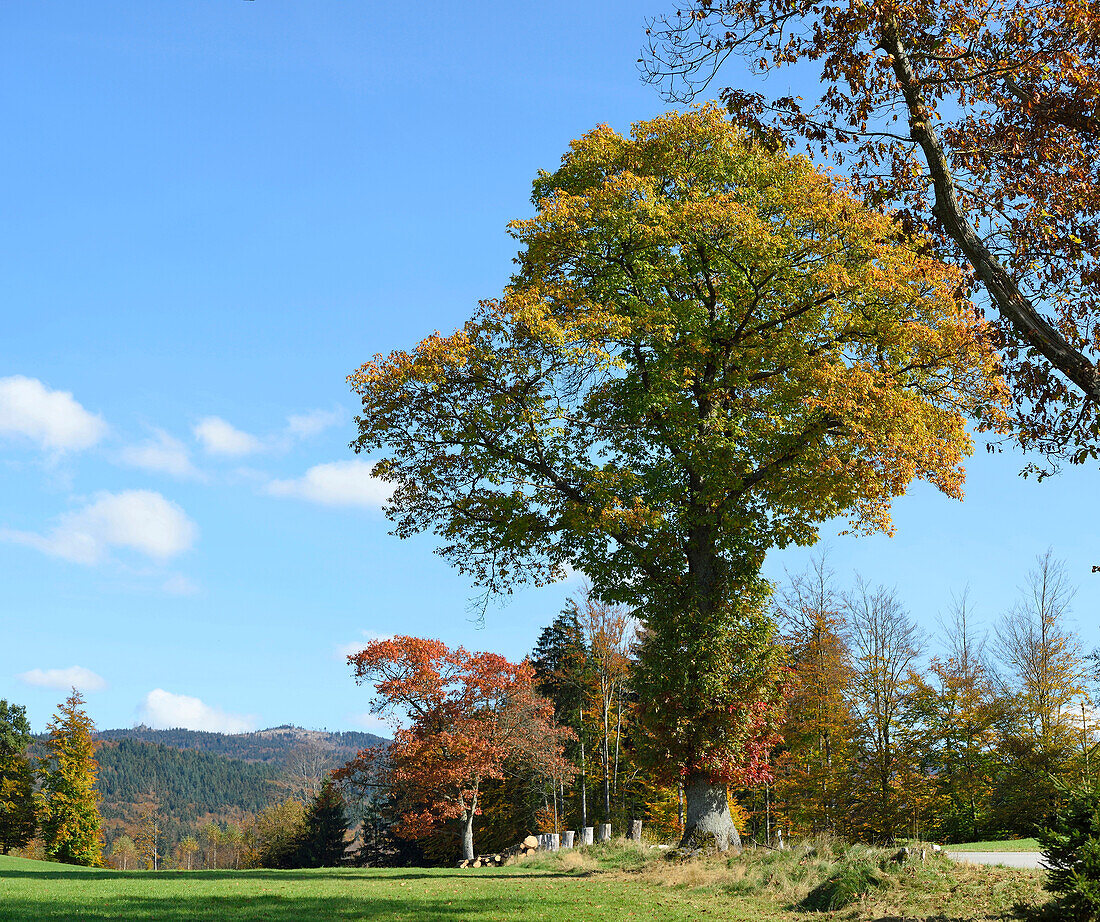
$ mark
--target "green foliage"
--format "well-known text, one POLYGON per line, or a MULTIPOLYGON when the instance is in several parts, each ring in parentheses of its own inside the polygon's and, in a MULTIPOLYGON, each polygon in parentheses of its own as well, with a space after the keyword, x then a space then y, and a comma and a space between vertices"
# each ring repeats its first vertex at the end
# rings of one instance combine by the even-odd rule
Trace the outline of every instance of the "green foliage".
POLYGON ((60 705, 49 725, 48 755, 40 761, 42 784, 39 796, 40 827, 46 856, 64 863, 94 866, 101 865, 100 796, 95 786, 98 767, 95 756, 94 725, 83 708, 84 697, 74 688, 68 699, 60 705))
POLYGON ((12 704, 0 698, 0 854, 5 854, 11 849, 24 847, 33 837, 37 829, 33 793, 33 771, 26 753, 32 738, 24 706, 12 704))
POLYGON ((347 822, 346 805, 339 788, 327 778, 306 811, 301 831, 295 843, 293 862, 294 867, 312 868, 335 867, 343 863, 346 844, 347 822))
POLYGON ((1058 895, 1058 917, 1072 922, 1100 919, 1100 788, 1089 786, 1071 790, 1060 787, 1061 800, 1048 817, 1038 836, 1049 868, 1048 889, 1058 895))

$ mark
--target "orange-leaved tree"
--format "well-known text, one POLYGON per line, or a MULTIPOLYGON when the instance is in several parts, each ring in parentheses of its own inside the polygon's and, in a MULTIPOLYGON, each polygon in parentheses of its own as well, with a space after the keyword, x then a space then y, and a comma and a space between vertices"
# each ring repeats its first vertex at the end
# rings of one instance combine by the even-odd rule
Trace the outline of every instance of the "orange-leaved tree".
POLYGON ((393 792, 402 817, 398 833, 410 839, 426 836, 445 824, 458 829, 464 858, 474 858, 474 818, 479 812, 480 785, 489 780, 503 778, 507 763, 518 760, 555 778, 569 773, 562 750, 572 731, 555 725, 552 705, 534 692, 534 670, 527 661, 516 665, 498 654, 451 649, 438 640, 401 636, 370 642, 361 652, 348 657, 358 684, 373 683, 376 695, 372 710, 408 723, 396 731, 390 745, 362 752, 335 775, 342 780, 354 781, 368 778, 393 792))

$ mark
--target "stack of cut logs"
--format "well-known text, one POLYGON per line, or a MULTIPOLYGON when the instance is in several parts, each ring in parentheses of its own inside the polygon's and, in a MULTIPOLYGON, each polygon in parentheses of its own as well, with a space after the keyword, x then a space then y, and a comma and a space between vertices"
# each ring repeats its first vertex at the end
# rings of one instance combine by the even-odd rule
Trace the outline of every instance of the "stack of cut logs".
POLYGON ((523 841, 500 852, 486 855, 481 855, 471 859, 463 859, 458 862, 457 868, 473 868, 502 866, 513 860, 533 854, 539 849, 539 839, 534 836, 527 836, 523 841))

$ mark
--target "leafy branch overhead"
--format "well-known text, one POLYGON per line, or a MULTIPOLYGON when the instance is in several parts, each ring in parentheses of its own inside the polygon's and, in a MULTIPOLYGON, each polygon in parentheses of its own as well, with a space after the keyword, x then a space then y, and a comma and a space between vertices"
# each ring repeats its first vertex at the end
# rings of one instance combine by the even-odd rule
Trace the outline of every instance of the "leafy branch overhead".
POLYGON ((1100 14, 1095 3, 1072 0, 1000 0, 981 4, 966 0, 867 3, 862 0, 765 0, 698 0, 680 5, 676 14, 651 23, 643 71, 672 98, 686 100, 710 85, 724 61, 738 58, 756 78, 786 67, 812 67, 821 79, 820 97, 773 96, 746 85, 720 91, 737 122, 777 145, 801 137, 810 151, 841 165, 865 200, 898 207, 903 225, 931 230, 939 253, 963 266, 997 313, 1001 361, 1015 398, 1016 437, 1022 446, 1079 463, 1100 451, 1100 376, 1096 365, 1100 343, 1100 163, 1095 154, 1100 134, 1100 14))

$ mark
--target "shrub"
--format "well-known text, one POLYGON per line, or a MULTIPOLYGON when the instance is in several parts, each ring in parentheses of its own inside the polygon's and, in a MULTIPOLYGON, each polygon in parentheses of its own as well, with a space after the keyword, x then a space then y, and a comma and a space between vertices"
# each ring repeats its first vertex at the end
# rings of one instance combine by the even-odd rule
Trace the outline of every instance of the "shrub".
POLYGON ((1075 922, 1100 919, 1100 788, 1090 786, 1073 790, 1063 789, 1060 801, 1038 834, 1046 862, 1050 869, 1046 888, 1059 896, 1056 906, 1057 917, 1075 922))

